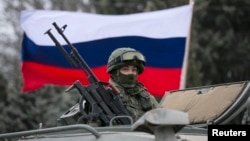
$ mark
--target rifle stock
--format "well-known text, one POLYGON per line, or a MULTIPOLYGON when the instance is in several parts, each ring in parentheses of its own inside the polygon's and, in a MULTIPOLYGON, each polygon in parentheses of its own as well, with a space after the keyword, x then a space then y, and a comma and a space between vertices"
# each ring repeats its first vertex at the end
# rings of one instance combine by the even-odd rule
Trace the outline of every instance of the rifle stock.
MULTIPOLYGON (((76 88, 81 95, 81 98, 79 104, 79 112, 81 113, 81 117, 89 122, 98 119, 102 121, 102 125, 106 126, 109 125, 112 120, 117 116, 126 116, 129 118, 119 118, 115 121, 119 124, 132 124, 131 118, 129 113, 123 104, 119 96, 111 89, 107 89, 104 85, 108 83, 101 82, 95 75, 90 68, 86 62, 81 56, 77 49, 71 44, 63 32, 67 26, 65 25, 61 28, 53 21, 53 25, 57 31, 62 37, 66 42, 71 51, 70 54, 64 49, 51 32, 51 28, 44 34, 48 34, 57 47, 72 66, 76 67, 79 66, 87 77, 90 83, 89 85, 85 86, 82 85, 78 79, 75 83, 68 88, 66 92, 70 91, 72 89, 76 88), (83 102, 86 102, 91 109, 83 108, 83 102)), ((64 117, 66 116, 61 116, 64 117)))

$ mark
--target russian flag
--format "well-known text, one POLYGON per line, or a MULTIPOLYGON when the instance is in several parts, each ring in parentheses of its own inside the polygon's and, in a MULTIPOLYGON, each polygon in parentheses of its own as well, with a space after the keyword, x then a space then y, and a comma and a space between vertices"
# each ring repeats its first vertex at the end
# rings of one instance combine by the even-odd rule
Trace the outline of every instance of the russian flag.
POLYGON ((100 81, 108 81, 109 75, 106 73, 108 57, 114 49, 121 47, 131 47, 143 53, 146 58, 146 64, 144 73, 139 76, 139 81, 141 81, 153 96, 163 96, 166 91, 180 89, 185 79, 185 63, 188 50, 186 46, 188 39, 192 16, 193 4, 190 4, 174 8, 150 12, 124 15, 104 15, 78 12, 60 11, 33 10, 29 11, 22 11, 20 17, 20 24, 24 32, 22 46, 22 61, 21 68, 23 79, 23 91, 24 93, 36 90, 48 84, 68 86, 79 80, 85 85, 89 84, 88 80, 83 72, 80 68, 75 68, 71 66, 55 45, 53 41, 44 33, 49 29, 66 50, 69 51, 66 43, 53 27, 52 23, 55 22, 61 27, 66 24, 67 27, 64 33, 67 38, 76 48, 100 81))

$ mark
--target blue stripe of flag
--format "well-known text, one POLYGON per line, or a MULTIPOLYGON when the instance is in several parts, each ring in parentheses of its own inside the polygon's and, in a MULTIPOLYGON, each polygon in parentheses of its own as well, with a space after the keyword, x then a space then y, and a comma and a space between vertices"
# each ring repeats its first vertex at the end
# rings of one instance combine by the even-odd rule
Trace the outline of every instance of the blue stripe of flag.
MULTIPOLYGON (((182 66, 185 49, 185 42, 186 38, 184 37, 169 38, 163 39, 155 39, 143 37, 133 36, 129 36, 127 37, 122 37, 110 38, 92 41, 80 43, 73 44, 77 49, 81 55, 83 57, 90 67, 99 67, 107 64, 108 57, 113 50, 119 47, 131 47, 137 50, 142 52, 145 56, 147 61, 146 66, 161 68, 181 68, 182 66)), ((68 68, 72 67, 67 61, 63 55, 62 55, 58 49, 52 46, 41 46, 37 45, 33 42, 24 34, 23 38, 22 53, 22 61, 28 61, 35 62, 48 65, 61 67, 68 68)), ((69 51, 68 47, 64 46, 68 52, 69 51)))

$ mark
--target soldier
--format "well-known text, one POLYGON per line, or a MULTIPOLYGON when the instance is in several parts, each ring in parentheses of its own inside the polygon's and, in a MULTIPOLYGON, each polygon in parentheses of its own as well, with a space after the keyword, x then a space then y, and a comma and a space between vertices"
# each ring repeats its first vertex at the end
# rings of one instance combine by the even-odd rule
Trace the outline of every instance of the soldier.
POLYGON ((112 52, 108 60, 107 71, 111 76, 110 77, 109 82, 111 86, 115 88, 118 92, 126 108, 127 108, 131 115, 134 121, 135 121, 147 111, 151 110, 151 109, 160 107, 158 103, 154 97, 149 93, 142 83, 138 82, 137 77, 142 73, 143 73, 145 62, 146 61, 144 55, 141 53, 132 48, 127 47, 123 47, 117 49, 112 52))

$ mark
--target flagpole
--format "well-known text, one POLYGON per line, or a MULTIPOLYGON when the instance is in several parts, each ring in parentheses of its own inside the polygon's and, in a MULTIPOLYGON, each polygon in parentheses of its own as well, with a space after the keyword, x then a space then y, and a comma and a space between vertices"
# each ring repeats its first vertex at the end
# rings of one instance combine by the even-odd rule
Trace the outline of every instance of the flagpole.
MULTIPOLYGON (((180 89, 182 89, 186 88, 186 84, 188 65, 188 60, 189 56, 190 44, 191 32, 192 22, 193 12, 192 10, 191 22, 190 20, 191 24, 190 22, 189 32, 186 40, 185 48, 185 52, 183 66, 183 71, 181 72, 182 74, 181 73, 180 89)), ((194 1, 196 0, 189 0, 189 4, 194 4, 194 1)))

